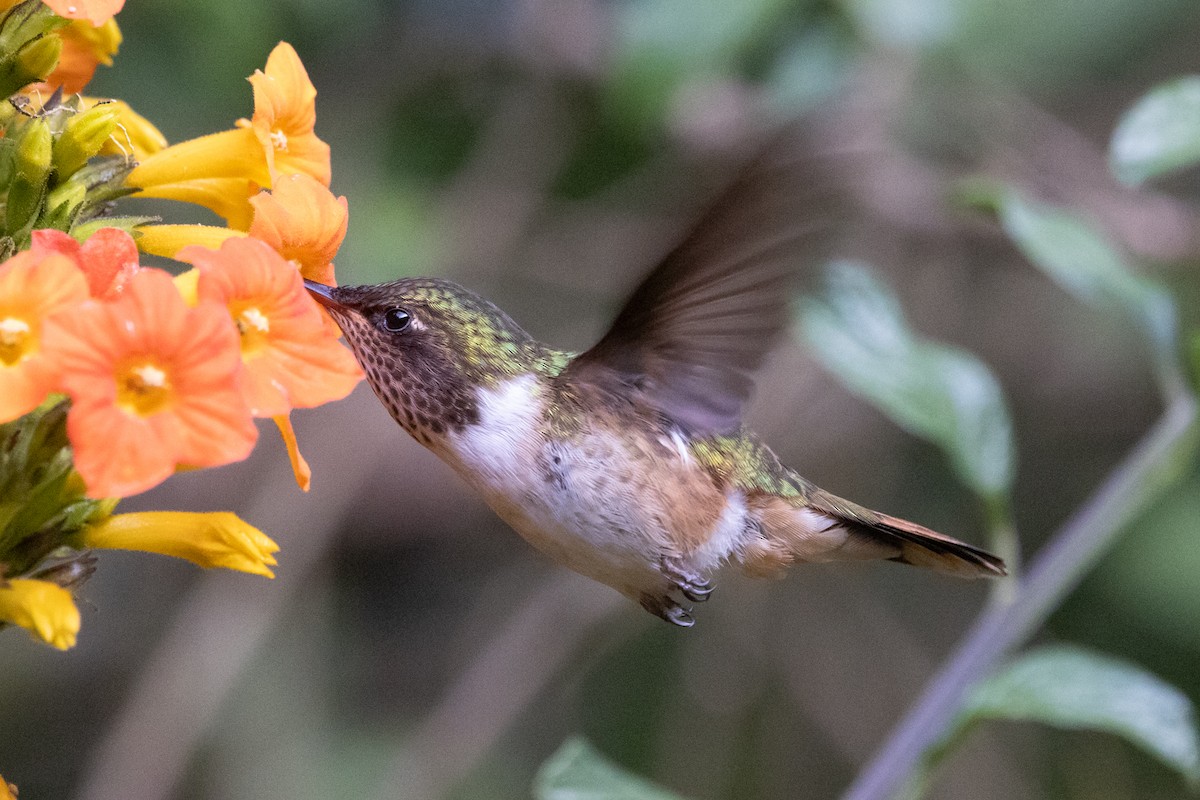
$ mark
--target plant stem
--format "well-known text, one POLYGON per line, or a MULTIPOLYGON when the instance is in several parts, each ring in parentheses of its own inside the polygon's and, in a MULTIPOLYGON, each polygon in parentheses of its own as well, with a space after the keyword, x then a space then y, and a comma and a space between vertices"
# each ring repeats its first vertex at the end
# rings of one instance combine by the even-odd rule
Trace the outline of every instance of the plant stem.
POLYGON ((937 742, 957 714, 969 689, 993 670, 999 660, 1030 637, 1116 539, 1126 524, 1184 474, 1200 445, 1196 398, 1181 392, 1176 394, 1162 417, 1138 445, 1041 550, 1021 582, 1015 599, 1007 605, 992 604, 979 616, 966 637, 868 765, 844 795, 842 800, 888 800, 915 777, 929 748, 937 742))

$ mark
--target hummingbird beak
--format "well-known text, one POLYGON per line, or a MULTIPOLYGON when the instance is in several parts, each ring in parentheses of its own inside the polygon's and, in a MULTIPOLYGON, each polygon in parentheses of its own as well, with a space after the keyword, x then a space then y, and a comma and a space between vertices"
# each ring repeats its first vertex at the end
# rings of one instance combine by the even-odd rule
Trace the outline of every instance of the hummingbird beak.
POLYGON ((329 309, 338 310, 343 309, 346 307, 333 298, 334 287, 319 283, 308 279, 304 279, 304 286, 317 302, 329 309))

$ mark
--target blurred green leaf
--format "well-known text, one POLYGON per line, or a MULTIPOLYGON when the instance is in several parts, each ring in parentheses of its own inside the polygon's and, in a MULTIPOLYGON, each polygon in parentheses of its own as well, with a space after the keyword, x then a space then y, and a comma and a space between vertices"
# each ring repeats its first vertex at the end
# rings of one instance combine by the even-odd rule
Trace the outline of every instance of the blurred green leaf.
POLYGON ((542 766, 535 780, 534 797, 538 800, 682 800, 678 795, 668 792, 622 770, 607 760, 582 738, 567 740, 542 766))
POLYGON ((1001 193, 995 204, 1002 226, 1028 259, 1077 299, 1103 310, 1121 312, 1131 317, 1149 339, 1161 380, 1170 393, 1183 385, 1178 352, 1178 324, 1174 302, 1168 291, 1156 282, 1138 274, 1103 233, 1067 210, 1028 199, 1018 192, 1010 190, 1001 193))
POLYGON ((975 688, 952 730, 956 733, 972 723, 983 720, 998 719, 1039 722, 1061 728, 1104 731, 1121 736, 1182 774, 1192 786, 1200 785, 1200 735, 1193 706, 1185 694, 1140 667, 1079 648, 1067 646, 1047 646, 1026 654, 975 688))
POLYGON ((874 38, 888 44, 901 47, 918 47, 931 45, 947 40, 962 24, 962 4, 953 0, 844 0, 844 4, 860 25, 874 38))
POLYGON ((686 84, 717 80, 732 76, 739 60, 756 40, 771 32, 778 22, 794 11, 796 0, 743 0, 734 4, 721 0, 641 0, 619 4, 614 64, 609 87, 609 100, 625 121, 642 132, 657 128, 668 111, 677 91, 686 84))
POLYGON ((1200 162, 1200 76, 1192 75, 1179 78, 1158 86, 1143 97, 1124 115, 1114 131, 1110 145, 1110 164, 1115 175, 1126 184, 1135 185, 1150 179, 1200 162))
POLYGON ((797 114, 829 96, 841 86, 847 77, 853 64, 854 47, 852 39, 842 27, 831 22, 819 22, 809 26, 779 55, 766 76, 766 89, 772 102, 786 113, 797 114))
POLYGON ((804 337, 818 358, 854 392, 880 408, 900 426, 941 446, 964 482, 983 497, 996 498, 1006 494, 1012 481, 1014 455, 1010 419, 1001 389, 986 366, 967 352, 920 338, 909 330, 896 298, 864 266, 848 263, 832 265, 829 291, 823 300, 808 299, 801 308, 804 337))

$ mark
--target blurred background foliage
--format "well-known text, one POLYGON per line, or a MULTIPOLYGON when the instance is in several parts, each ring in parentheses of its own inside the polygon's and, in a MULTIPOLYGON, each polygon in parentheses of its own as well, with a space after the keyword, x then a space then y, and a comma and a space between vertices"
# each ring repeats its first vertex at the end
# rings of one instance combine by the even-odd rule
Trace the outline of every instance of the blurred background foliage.
MULTIPOLYGON (((1189 0, 629 0, 343 0, 131 0, 119 18, 126 39, 115 66, 98 74, 92 90, 129 100, 175 141, 222 128, 250 111, 249 76, 280 38, 294 43, 319 90, 317 132, 333 144, 334 190, 350 199, 351 231, 337 261, 341 282, 361 283, 420 273, 451 276, 490 296, 539 337, 575 349, 595 340, 623 297, 771 122, 796 116, 811 159, 811 214, 829 229, 803 264, 810 296, 821 296, 827 258, 867 262, 939 358, 973 357, 990 369, 1016 449, 944 455, 917 421, 900 428, 820 366, 821 348, 798 336, 773 356, 762 375, 751 421, 786 460, 826 489, 981 544, 997 526, 996 505, 980 504, 957 476, 973 468, 987 486, 1011 483, 1011 506, 999 517, 1033 554, 1161 414, 1162 365, 1144 334, 1159 318, 1076 301, 1020 233, 1043 203, 1067 211, 1127 267, 1170 291, 1185 335, 1199 323, 1197 175, 1127 163, 1112 177, 1108 141, 1133 102, 1166 81, 1197 71, 1200 7, 1189 0)), ((328 797, 484 800, 549 796, 578 766, 603 780, 653 783, 697 800, 838 796, 870 757, 987 600, 987 588, 888 565, 797 568, 786 581, 758 585, 728 574, 690 632, 671 629, 604 588, 550 566, 493 517, 453 474, 403 435, 363 387, 345 402, 295 417, 301 444, 316 473, 312 493, 300 495, 271 436, 246 464, 176 478, 123 508, 235 509, 284 545, 274 583, 112 553, 82 595, 86 624, 78 648, 65 656, 7 633, 0 649, 0 767, 25 797, 91 800, 328 797)), ((1036 637, 1044 646, 1071 643, 1138 665, 1200 701, 1200 475, 1195 470, 1135 521, 1036 637)), ((928 786, 931 798, 1175 798, 1188 790, 1180 775, 1122 737, 988 721, 946 758, 928 786)))

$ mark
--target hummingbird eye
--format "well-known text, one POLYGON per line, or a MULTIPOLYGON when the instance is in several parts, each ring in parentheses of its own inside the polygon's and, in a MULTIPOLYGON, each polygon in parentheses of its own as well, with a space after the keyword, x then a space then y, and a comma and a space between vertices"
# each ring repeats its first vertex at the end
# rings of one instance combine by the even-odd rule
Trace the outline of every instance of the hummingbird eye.
POLYGON ((387 310, 383 316, 383 323, 384 327, 387 331, 395 333, 402 332, 410 326, 412 318, 409 312, 402 308, 395 307, 387 310))

